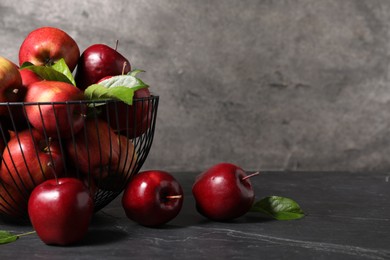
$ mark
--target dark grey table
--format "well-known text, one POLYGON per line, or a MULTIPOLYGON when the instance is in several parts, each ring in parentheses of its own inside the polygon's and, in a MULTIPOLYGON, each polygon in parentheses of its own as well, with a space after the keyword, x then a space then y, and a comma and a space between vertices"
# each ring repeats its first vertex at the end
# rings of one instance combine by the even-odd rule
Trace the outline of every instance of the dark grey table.
MULTIPOLYGON (((0 259, 157 259, 390 259, 390 173, 310 172, 265 172, 261 175, 251 179, 254 186, 257 198, 273 195, 289 197, 297 201, 308 216, 302 219, 291 221, 279 221, 270 219, 256 213, 249 213, 233 222, 226 223, 212 222, 197 214, 191 192, 191 187, 196 173, 173 173, 181 183, 185 191, 185 203, 179 216, 162 228, 147 228, 136 224, 127 219, 121 207, 120 196, 106 207, 95 215, 87 236, 79 245, 70 247, 57 247, 44 245, 35 234, 21 238, 13 243, 0 245, 0 259)), ((0 229, 20 233, 33 230, 30 225, 16 226, 0 222, 0 229)))

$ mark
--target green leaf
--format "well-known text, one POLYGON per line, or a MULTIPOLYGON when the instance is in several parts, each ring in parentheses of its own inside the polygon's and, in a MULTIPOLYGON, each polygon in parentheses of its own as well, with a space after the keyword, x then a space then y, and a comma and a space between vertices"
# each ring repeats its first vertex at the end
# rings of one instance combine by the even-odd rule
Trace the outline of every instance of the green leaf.
POLYGON ((6 231, 4 231, 0 230, 0 244, 4 244, 9 243, 16 241, 19 237, 19 236, 11 234, 10 232, 6 231))
POLYGON ((115 99, 120 100, 126 103, 127 104, 132 105, 134 93, 134 89, 121 86, 110 88, 106 88, 105 86, 98 84, 94 84, 85 89, 84 94, 86 98, 86 99, 93 100, 98 100, 115 99))
POLYGON ((268 215, 278 220, 291 220, 303 218, 305 215, 298 203, 293 200, 289 198, 277 196, 268 196, 254 203, 253 207, 251 208, 251 212, 260 212, 268 215))
POLYGON ((135 69, 131 71, 126 74, 132 76, 136 77, 137 74, 141 72, 146 72, 143 70, 139 69, 135 69))
POLYGON ((111 77, 102 81, 97 84, 94 84, 86 88, 84 92, 86 99, 93 100, 109 99, 113 99, 120 100, 127 104, 132 105, 134 94, 134 92, 140 89, 149 87, 143 81, 136 77, 131 75, 120 75, 111 77))
MULTIPOLYGON (((74 84, 66 75, 61 72, 57 71, 55 68, 46 66, 40 66, 28 64, 23 64, 21 68, 26 69, 28 69, 32 71, 38 75, 42 78, 46 80, 57 81, 65 82, 74 85, 74 84)), ((61 66, 60 64, 59 67, 61 66)))
POLYGON ((68 66, 63 58, 62 58, 59 60, 50 67, 57 71, 61 73, 66 76, 73 85, 76 85, 76 83, 73 76, 71 71, 70 70, 68 66))
POLYGON ((141 88, 148 87, 148 85, 143 82, 143 81, 136 77, 131 75, 122 75, 118 76, 114 76, 97 83, 104 86, 108 88, 111 88, 121 86, 129 88, 136 88, 137 90, 141 88))

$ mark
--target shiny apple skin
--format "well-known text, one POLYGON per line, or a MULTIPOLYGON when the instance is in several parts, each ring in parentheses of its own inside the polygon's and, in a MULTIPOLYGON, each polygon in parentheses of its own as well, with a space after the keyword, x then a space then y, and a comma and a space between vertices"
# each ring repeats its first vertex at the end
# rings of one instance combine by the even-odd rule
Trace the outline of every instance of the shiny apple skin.
POLYGON ((176 179, 168 172, 157 170, 151 170, 139 173, 129 182, 123 194, 122 201, 122 205, 128 218, 142 225, 151 227, 160 226, 170 221, 176 217, 181 210, 184 196, 182 187, 176 179), (179 198, 167 198, 167 196, 175 196, 179 194, 179 198))
POLYGON ((31 194, 28 203, 28 212, 33 227, 42 241, 49 245, 55 245, 66 246, 80 242, 86 235, 88 231, 94 208, 93 200, 88 189, 81 180, 74 178, 60 178, 46 181, 35 188, 31 194))
POLYGON ((75 70, 80 54, 80 50, 75 40, 71 36, 61 29, 47 26, 38 28, 30 32, 26 37, 20 47, 19 52, 19 63, 20 67, 24 62, 30 62, 36 65, 51 65, 60 59, 63 58, 71 71, 75 70))
POLYGON ((249 179, 242 179, 246 176, 246 172, 238 166, 233 164, 223 162, 225 163, 218 163, 196 177, 195 181, 192 188, 192 192, 196 202, 196 207, 200 214, 212 220, 221 221, 228 221, 240 217, 249 211, 253 204, 255 195, 252 185, 249 179))
POLYGON ((101 79, 107 76, 114 76, 128 73, 131 69, 130 61, 117 51, 114 49, 104 44, 95 44, 88 47, 81 55, 80 59, 79 59, 75 76, 75 79, 77 87, 83 90, 89 86, 96 83, 101 79))

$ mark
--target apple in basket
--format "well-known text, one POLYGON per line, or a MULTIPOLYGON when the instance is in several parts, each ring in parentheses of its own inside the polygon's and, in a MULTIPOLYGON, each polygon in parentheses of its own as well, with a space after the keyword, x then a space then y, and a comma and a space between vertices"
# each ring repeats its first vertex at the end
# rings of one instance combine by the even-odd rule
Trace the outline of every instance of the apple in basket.
POLYGON ((9 185, 3 182, 0 182, 0 215, 3 219, 11 221, 17 221, 23 218, 27 217, 27 204, 29 193, 24 193, 17 188, 14 184, 9 185))
POLYGON ((41 132, 53 137, 59 137, 69 137, 82 129, 84 122, 87 108, 85 103, 78 103, 66 104, 65 101, 75 101, 84 99, 84 95, 82 91, 71 84, 58 81, 50 81, 46 80, 33 83, 29 85, 25 99, 26 102, 43 102, 39 104, 26 105, 26 114, 28 119, 32 126, 41 132), (45 102, 62 102, 58 104, 43 104, 45 102))
POLYGON ((104 120, 100 119, 92 119, 86 121, 84 129, 77 134, 74 139, 67 141, 67 151, 70 159, 83 174, 92 176, 98 188, 106 190, 117 191, 122 190, 124 184, 135 165, 136 157, 134 146, 131 140, 123 136, 118 136, 104 120))
MULTIPOLYGON (((16 65, 9 60, 3 57, 0 57, 0 102, 11 102, 22 101, 23 97, 23 88, 21 76, 19 71, 16 65)), ((9 110, 7 106, 0 106, 0 115, 7 116, 9 115, 9 110)))
POLYGON ((64 164, 59 143, 55 140, 45 138, 44 136, 34 129, 29 129, 16 133, 12 134, 3 153, 0 171, 0 177, 1 181, 9 185, 15 185, 23 192, 29 193, 39 184, 48 179, 61 176, 64 170, 64 164))
POLYGON ((76 72, 75 79, 77 87, 81 89, 84 89, 91 85, 97 83, 101 79, 107 76, 111 76, 125 74, 131 70, 131 66, 129 60, 126 58, 115 49, 103 44, 95 44, 90 46, 84 51, 79 59, 76 72))
POLYGON ((26 62, 30 62, 35 65, 51 65, 62 58, 63 58, 71 71, 73 71, 77 64, 80 55, 80 51, 78 46, 74 39, 68 34, 60 29, 53 27, 41 27, 30 32, 26 37, 20 47, 19 52, 19 66, 26 62))

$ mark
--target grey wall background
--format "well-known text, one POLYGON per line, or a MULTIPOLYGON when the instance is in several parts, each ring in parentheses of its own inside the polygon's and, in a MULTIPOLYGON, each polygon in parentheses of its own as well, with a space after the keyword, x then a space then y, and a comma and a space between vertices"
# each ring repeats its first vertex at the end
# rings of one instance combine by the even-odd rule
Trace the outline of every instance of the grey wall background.
POLYGON ((128 57, 134 67, 145 69, 144 80, 150 84, 154 93, 161 96, 154 144, 144 168, 156 168, 168 170, 203 170, 220 161, 233 162, 249 170, 345 170, 374 171, 390 169, 390 97, 389 58, 390 0, 326 0, 322 1, 304 0, 219 0, 187 0, 127 0, 109 1, 105 0, 29 1, 1 0, 0 5, 0 54, 16 62, 19 47, 25 36, 35 28, 48 25, 61 28, 74 37, 82 51, 91 44, 104 43, 114 46, 117 39, 120 43, 118 51, 128 57))

